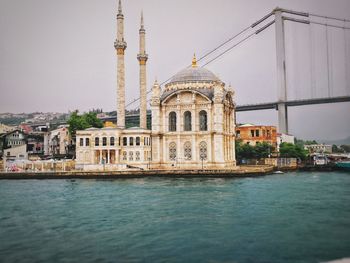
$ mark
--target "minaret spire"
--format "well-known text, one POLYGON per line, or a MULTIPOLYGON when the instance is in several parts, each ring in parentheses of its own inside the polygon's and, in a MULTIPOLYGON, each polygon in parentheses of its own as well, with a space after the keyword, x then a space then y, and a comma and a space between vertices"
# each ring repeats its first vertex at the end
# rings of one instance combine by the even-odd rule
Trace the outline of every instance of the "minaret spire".
POLYGON ((125 127, 125 74, 124 53, 127 46, 126 42, 124 40, 124 17, 122 11, 121 0, 119 0, 118 8, 117 21, 117 38, 115 42, 114 41, 114 46, 116 50, 117 56, 117 126, 123 128, 125 127))
POLYGON ((144 25, 143 12, 141 12, 141 20, 139 34, 139 53, 137 56, 138 62, 139 60, 140 70, 140 123, 140 127, 144 129, 147 129, 147 94, 146 87, 147 89, 146 72, 146 64, 148 57, 145 50, 145 32, 144 25))
POLYGON ((140 29, 144 29, 144 24, 143 11, 141 11, 141 24, 140 29))
POLYGON ((118 14, 122 14, 122 9, 121 0, 119 0, 118 7, 118 14))

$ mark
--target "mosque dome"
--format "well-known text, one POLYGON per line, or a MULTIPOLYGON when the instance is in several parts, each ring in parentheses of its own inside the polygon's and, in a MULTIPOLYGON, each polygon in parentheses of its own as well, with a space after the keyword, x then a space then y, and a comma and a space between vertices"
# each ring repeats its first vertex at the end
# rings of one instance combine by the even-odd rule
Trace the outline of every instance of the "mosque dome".
POLYGON ((197 67, 196 60, 195 56, 192 61, 192 67, 189 67, 182 70, 173 76, 169 82, 169 84, 171 83, 184 82, 206 82, 219 81, 219 79, 215 74, 210 71, 206 69, 201 67, 197 67))

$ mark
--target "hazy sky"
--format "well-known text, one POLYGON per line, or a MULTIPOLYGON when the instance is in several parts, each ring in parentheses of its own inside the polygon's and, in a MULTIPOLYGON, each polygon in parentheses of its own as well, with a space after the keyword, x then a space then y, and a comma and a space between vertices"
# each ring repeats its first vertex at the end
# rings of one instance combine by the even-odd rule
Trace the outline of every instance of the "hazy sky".
MULTIPOLYGON (((116 0, 0 0, 0 112, 66 111, 77 109, 84 111, 94 108, 102 108, 106 111, 116 110, 116 58, 113 44, 116 36, 116 0)), ((350 0, 141 0, 123 0, 123 11, 125 18, 125 39, 128 45, 126 52, 126 78, 127 102, 139 96, 139 70, 136 56, 138 52, 138 33, 141 9, 144 13, 146 33, 146 50, 149 55, 147 81, 149 89, 157 76, 159 83, 191 63, 193 52, 199 57, 266 14, 277 6, 319 14, 350 19, 350 0)), ((242 104, 275 101, 277 97, 274 27, 271 27, 228 53, 206 67, 235 88, 237 104, 242 104)), ((299 25, 288 22, 286 26, 288 85, 288 95, 289 99, 327 96, 328 92, 325 35, 324 27, 299 25)), ((289 121, 290 133, 303 138, 316 138, 335 139, 350 136, 350 103, 322 105, 289 108, 289 121)), ((341 30, 328 30, 331 70, 331 92, 335 95, 350 95, 349 71, 350 63, 350 30, 345 33, 341 30)), ((238 122, 250 122, 258 124, 277 124, 277 112, 273 110, 237 113, 238 122)), ((135 103, 132 108, 139 106, 135 103)))

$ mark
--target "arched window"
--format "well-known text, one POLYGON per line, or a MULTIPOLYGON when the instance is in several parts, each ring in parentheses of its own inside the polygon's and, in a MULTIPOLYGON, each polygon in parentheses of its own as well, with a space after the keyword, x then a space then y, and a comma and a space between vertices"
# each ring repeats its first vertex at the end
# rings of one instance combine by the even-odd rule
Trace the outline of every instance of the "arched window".
POLYGON ((140 137, 136 137, 136 146, 139 146, 140 144, 140 137))
POLYGON ((129 139, 129 145, 132 146, 134 145, 134 139, 135 138, 131 137, 129 139))
POLYGON ((176 131, 177 120, 176 119, 176 113, 174 112, 170 112, 169 115, 169 131, 176 131))
POLYGON ((110 139, 110 145, 113 146, 115 145, 115 139, 116 138, 112 137, 110 139))
POLYGON ((191 131, 192 129, 192 125, 191 121, 192 123, 191 113, 190 111, 186 111, 184 114, 184 131, 191 131))
POLYGON ((200 141, 199 148, 200 160, 207 160, 207 143, 203 141, 201 143, 200 141))
POLYGON ((127 146, 127 137, 123 137, 123 146, 127 146))
POLYGON ((207 112, 204 110, 203 110, 199 112, 199 125, 200 131, 207 131, 207 112))
POLYGON ((95 146, 99 146, 99 137, 95 137, 95 146))
POLYGON ((189 142, 185 142, 184 147, 184 154, 185 160, 191 160, 192 158, 192 154, 191 143, 189 142))
POLYGON ((88 146, 90 145, 90 141, 89 138, 86 138, 85 141, 85 145, 88 146))
POLYGON ((169 145, 169 159, 173 161, 175 161, 177 156, 177 155, 176 143, 175 142, 171 142, 169 145))
POLYGON ((107 137, 103 137, 102 140, 102 145, 105 146, 107 145, 107 137))
POLYGON ((83 146, 83 140, 84 142, 83 138, 80 138, 80 146, 83 146))

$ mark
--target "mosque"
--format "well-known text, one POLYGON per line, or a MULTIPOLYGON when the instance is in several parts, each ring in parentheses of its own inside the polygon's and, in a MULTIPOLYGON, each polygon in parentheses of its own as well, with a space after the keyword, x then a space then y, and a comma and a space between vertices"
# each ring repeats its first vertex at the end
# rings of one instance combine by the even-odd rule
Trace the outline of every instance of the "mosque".
POLYGON ((120 0, 119 1, 117 20, 117 38, 114 44, 117 57, 117 122, 115 126, 107 125, 102 129, 92 128, 76 132, 76 168, 88 171, 104 170, 109 171, 120 171, 134 169, 232 169, 236 168, 235 147, 235 113, 234 92, 231 87, 226 88, 224 83, 212 72, 198 65, 194 56, 191 66, 182 70, 173 76, 169 82, 162 88, 156 81, 152 88, 151 104, 152 122, 151 129, 147 129, 146 116, 147 104, 146 64, 148 57, 145 48, 145 32, 143 16, 141 13, 141 23, 139 33, 139 53, 137 57, 140 68, 140 127, 125 128, 125 74, 124 57, 127 44, 124 38, 124 17, 120 0))

